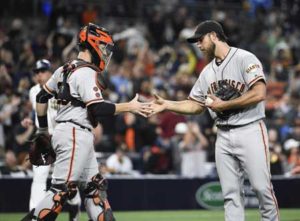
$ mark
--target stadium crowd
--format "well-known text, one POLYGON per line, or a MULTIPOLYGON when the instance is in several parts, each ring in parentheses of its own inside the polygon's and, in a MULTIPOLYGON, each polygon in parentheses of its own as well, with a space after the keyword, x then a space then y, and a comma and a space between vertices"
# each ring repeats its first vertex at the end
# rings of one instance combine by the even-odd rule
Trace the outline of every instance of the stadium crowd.
MULTIPOLYGON (((112 7, 105 11, 99 5, 87 4, 72 10, 68 7, 58 4, 49 12, 40 13, 37 18, 31 19, 27 17, 1 18, 0 25, 0 174, 15 174, 30 176, 31 172, 28 160, 29 141, 35 130, 34 126, 25 128, 19 123, 26 117, 35 118, 28 97, 29 90, 36 82, 35 76, 32 70, 37 59, 47 59, 51 61, 53 71, 68 60, 74 59, 76 54, 76 39, 72 37, 81 25, 90 22, 102 25, 112 32, 115 42, 114 54, 107 70, 110 77, 110 88, 104 92, 104 96, 114 102, 122 102, 130 100, 138 92, 142 101, 152 101, 154 93, 173 100, 181 100, 187 97, 192 86, 206 62, 201 53, 184 40, 193 34, 195 26, 203 19, 213 19, 222 23, 231 45, 243 48, 252 52, 262 61, 267 80, 266 121, 269 131, 271 153, 270 157, 272 174, 290 176, 300 173, 300 41, 299 10, 291 6, 293 1, 274 1, 273 5, 259 5, 254 9, 250 3, 256 1, 240 1, 235 8, 228 8, 223 4, 203 8, 199 7, 191 7, 196 1, 184 1, 180 4, 176 1, 158 1, 160 4, 146 5, 138 15, 120 2, 120 7, 112 7)), ((95 148, 105 156, 121 150, 132 160, 133 168, 141 173, 166 174, 181 174, 187 176, 214 176, 213 170, 207 169, 207 173, 200 167, 207 167, 206 162, 214 162, 214 145, 216 128, 207 112, 199 116, 183 116, 166 112, 146 119, 129 113, 119 116, 106 117, 100 120, 100 127, 95 132, 95 148)), ((109 172, 117 170, 108 167, 104 164, 101 170, 109 172)), ((117 173, 131 173, 121 169, 117 173)), ((132 4, 136 1, 124 1, 132 4)))

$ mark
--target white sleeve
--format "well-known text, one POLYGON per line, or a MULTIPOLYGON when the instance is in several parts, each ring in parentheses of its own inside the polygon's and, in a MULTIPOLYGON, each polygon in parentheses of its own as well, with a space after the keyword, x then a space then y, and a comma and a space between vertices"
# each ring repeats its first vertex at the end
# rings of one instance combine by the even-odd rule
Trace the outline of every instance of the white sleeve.
POLYGON ((263 68, 261 63, 256 56, 250 53, 243 57, 243 58, 241 70, 243 75, 243 77, 246 82, 245 82, 248 86, 249 88, 255 83, 260 80, 266 81, 265 78, 264 71, 263 73, 263 68))
POLYGON ((32 105, 33 110, 36 110, 36 96, 37 94, 35 90, 35 87, 32 87, 29 92, 29 99, 32 105))

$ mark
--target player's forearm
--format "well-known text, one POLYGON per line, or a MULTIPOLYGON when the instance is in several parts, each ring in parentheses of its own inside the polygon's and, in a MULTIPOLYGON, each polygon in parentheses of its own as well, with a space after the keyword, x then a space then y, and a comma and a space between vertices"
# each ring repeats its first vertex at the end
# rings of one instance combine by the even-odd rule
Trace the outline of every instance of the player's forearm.
POLYGON ((41 128, 47 128, 48 126, 47 115, 48 103, 36 103, 36 109, 37 117, 40 129, 41 128))
POLYGON ((166 110, 181 114, 186 114, 190 115, 195 114, 199 114, 203 112, 205 108, 198 103, 194 101, 190 100, 177 101, 165 100, 165 110, 166 110))
POLYGON ((256 104, 266 99, 266 91, 265 84, 262 82, 260 82, 255 85, 254 85, 252 89, 251 89, 240 97, 236 99, 225 102, 225 108, 223 109, 228 109, 245 108, 256 104))
POLYGON ((36 110, 37 116, 43 116, 47 115, 47 113, 48 103, 36 103, 36 110))
POLYGON ((125 103, 121 103, 115 104, 115 114, 118 114, 126 112, 132 112, 133 110, 133 106, 129 104, 131 103, 127 102, 125 103))

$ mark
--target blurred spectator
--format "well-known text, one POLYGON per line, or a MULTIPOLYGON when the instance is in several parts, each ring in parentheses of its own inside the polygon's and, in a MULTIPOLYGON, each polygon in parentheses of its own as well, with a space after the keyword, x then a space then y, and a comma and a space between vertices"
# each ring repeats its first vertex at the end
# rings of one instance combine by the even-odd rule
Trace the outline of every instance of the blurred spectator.
POLYGON ((205 149, 208 145, 208 141, 201 131, 199 127, 196 123, 189 122, 186 124, 182 123, 178 126, 183 128, 176 128, 184 132, 185 130, 182 141, 179 142, 178 146, 181 152, 181 175, 187 177, 204 177, 207 175, 205 170, 204 165, 206 161, 206 153, 205 149))
POLYGON ((117 148, 116 152, 107 158, 106 163, 106 171, 111 174, 132 174, 133 172, 133 166, 131 160, 128 156, 127 157, 124 150, 122 147, 118 147, 120 148, 117 148))
POLYGON ((142 153, 143 161, 143 165, 144 167, 143 172, 147 174, 147 173, 158 174, 167 174, 171 172, 172 165, 170 153, 168 150, 158 145, 155 144, 148 147, 145 147, 142 153))
POLYGON ((296 140, 291 138, 292 139, 288 139, 284 144, 284 147, 287 154, 288 166, 286 175, 289 176, 300 174, 300 154, 299 147, 300 145, 299 141, 296 140))
POLYGON ((268 131, 269 140, 270 158, 270 166, 271 174, 274 175, 283 175, 284 173, 284 168, 286 161, 286 159, 282 152, 282 147, 280 143, 278 141, 278 133, 276 129, 272 128, 271 127, 268 131))
POLYGON ((29 161, 27 161, 27 165, 23 166, 23 167, 18 165, 17 162, 16 156, 15 156, 14 152, 9 150, 9 151, 6 152, 5 157, 5 164, 1 166, 0 167, 0 177, 3 175, 9 175, 12 177, 23 177, 30 176, 32 175, 30 171, 28 169, 29 165, 29 161))
POLYGON ((96 19, 98 15, 99 7, 98 9, 95 5, 88 3, 85 7, 85 8, 81 15, 81 20, 83 25, 86 25, 91 22, 91 23, 95 23, 96 19))

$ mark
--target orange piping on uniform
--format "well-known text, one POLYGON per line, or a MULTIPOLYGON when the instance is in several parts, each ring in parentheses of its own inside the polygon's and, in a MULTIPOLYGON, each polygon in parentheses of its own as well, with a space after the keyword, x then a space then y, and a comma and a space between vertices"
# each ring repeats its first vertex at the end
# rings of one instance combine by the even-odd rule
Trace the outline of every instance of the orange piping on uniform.
POLYGON ((71 176, 73 164, 75 152, 76 139, 75 136, 75 127, 73 127, 72 133, 73 139, 72 152, 71 159, 70 163, 68 177, 67 176, 67 181, 68 183, 71 176))
POLYGON ((43 87, 46 91, 48 93, 52 95, 54 95, 54 91, 52 90, 45 84, 43 87))
MULTIPOLYGON (((266 161, 267 167, 267 169, 269 164, 268 163, 267 151, 267 147, 264 134, 263 129, 261 121, 259 124, 262 136, 264 146, 265 154, 266 161)), ((274 195, 274 192, 272 190, 272 186, 271 182, 269 183, 270 189, 270 190, 273 200, 275 202, 277 213, 278 219, 279 221, 279 210, 277 201, 274 195)), ((269 176, 271 176, 270 174, 269 172, 269 176)))
POLYGON ((86 106, 88 106, 93 103, 99 103, 99 100, 101 102, 105 99, 100 98, 99 99, 95 99, 91 100, 86 103, 86 106))
POLYGON ((257 77, 251 81, 250 81, 248 85, 249 85, 250 88, 254 83, 255 83, 260 80, 264 80, 265 79, 261 76, 259 76, 257 77))

